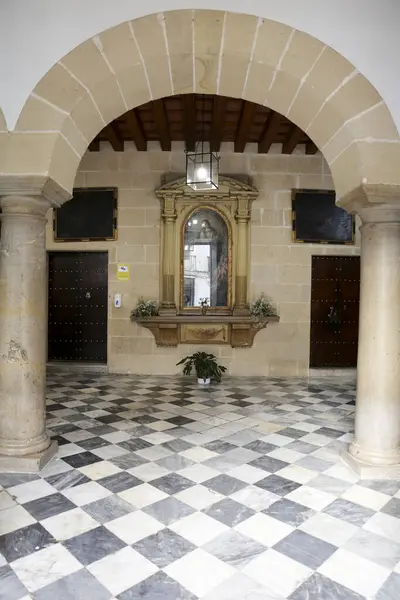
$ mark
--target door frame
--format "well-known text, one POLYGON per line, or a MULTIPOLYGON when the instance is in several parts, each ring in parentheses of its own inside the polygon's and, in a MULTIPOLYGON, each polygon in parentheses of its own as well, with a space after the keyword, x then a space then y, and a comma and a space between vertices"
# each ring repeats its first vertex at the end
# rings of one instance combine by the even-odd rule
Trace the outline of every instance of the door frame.
MULTIPOLYGON (((49 262, 50 254, 77 253, 75 254, 84 253, 107 253, 107 325, 106 329, 107 341, 107 360, 104 364, 108 369, 108 365, 110 349, 109 345, 110 343, 109 329, 110 325, 110 297, 109 293, 110 261, 110 248, 82 249, 63 249, 59 248, 55 249, 46 249, 46 295, 45 297, 46 323, 45 327, 46 335, 45 349, 46 353, 46 364, 49 364, 48 351, 48 333, 49 311, 49 277, 50 273, 49 268, 49 262)), ((84 365, 83 362, 78 364, 84 365)))

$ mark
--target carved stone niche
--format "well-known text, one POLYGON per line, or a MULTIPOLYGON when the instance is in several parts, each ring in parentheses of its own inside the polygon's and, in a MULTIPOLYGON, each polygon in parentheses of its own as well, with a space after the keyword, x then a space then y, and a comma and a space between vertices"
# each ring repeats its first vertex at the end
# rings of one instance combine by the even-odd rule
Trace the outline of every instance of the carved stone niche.
POLYGON ((239 180, 220 176, 218 190, 196 192, 186 185, 186 178, 181 178, 162 186, 155 191, 161 205, 161 287, 159 316, 135 318, 136 322, 152 331, 158 346, 174 347, 180 344, 229 344, 233 347, 251 347, 256 333, 270 322, 278 322, 280 317, 269 317, 261 322, 257 321, 250 315, 248 303, 250 228, 252 202, 258 195, 257 190, 239 180))

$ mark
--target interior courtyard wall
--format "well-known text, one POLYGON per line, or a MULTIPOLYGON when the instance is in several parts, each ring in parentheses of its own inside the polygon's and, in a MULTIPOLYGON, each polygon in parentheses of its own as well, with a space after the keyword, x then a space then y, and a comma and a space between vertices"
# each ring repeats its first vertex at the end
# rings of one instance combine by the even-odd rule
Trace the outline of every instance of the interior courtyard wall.
MULTIPOLYGON (((307 375, 309 365, 311 272, 311 256, 320 254, 341 255, 359 254, 358 230, 355 246, 292 243, 291 188, 334 189, 328 166, 320 153, 313 156, 301 154, 281 155, 279 146, 272 148, 269 154, 258 154, 256 146, 248 145, 244 154, 235 154, 231 144, 222 144, 220 172, 227 175, 249 176, 251 184, 259 190, 259 196, 253 204, 251 234, 251 277, 249 298, 254 301, 262 292, 271 299, 280 317, 280 322, 258 333, 251 349, 233 349, 229 346, 200 346, 216 354, 233 375, 307 375)), ((48 221, 46 237, 48 251, 82 251, 107 250, 109 258, 108 334, 108 365, 110 372, 142 374, 172 374, 180 371, 176 364, 180 358, 200 348, 188 345, 171 348, 157 347, 150 331, 130 321, 129 317, 139 298, 159 299, 160 249, 160 205, 153 191, 167 178, 182 176, 185 169, 184 145, 173 143, 172 152, 160 152, 158 144, 149 143, 149 152, 137 152, 133 144, 127 142, 123 153, 115 152, 108 143, 102 144, 100 152, 87 152, 82 159, 75 181, 75 187, 118 187, 118 240, 105 242, 59 243, 53 240, 51 213, 48 221), (117 263, 130 264, 130 281, 117 281, 117 263), (122 293, 122 308, 113 307, 113 293, 122 293)))

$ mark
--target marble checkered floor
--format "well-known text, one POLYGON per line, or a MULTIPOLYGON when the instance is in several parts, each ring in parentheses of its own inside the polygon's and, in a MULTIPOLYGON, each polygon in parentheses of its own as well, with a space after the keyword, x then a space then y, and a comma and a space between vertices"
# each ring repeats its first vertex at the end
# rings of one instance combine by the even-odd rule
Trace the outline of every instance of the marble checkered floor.
POLYGON ((353 382, 336 378, 307 381, 291 379, 226 378, 222 384, 205 390, 181 378, 92 375, 62 371, 48 375, 48 429, 59 441, 59 454, 39 476, 0 474, 0 600, 195 600, 400 600, 400 482, 360 481, 340 460, 339 451, 352 437, 355 391, 353 382))

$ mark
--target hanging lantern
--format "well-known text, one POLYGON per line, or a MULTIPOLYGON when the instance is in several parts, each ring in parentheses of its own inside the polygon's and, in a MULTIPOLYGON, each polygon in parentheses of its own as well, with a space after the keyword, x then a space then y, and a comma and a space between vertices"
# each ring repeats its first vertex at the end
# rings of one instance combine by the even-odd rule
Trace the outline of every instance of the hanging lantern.
POLYGON ((200 142, 196 143, 194 151, 186 151, 186 184, 195 191, 203 191, 217 189, 219 185, 218 181, 219 171, 219 158, 217 153, 211 151, 209 143, 204 141, 204 123, 205 125, 204 112, 205 99, 203 95, 202 114, 202 138, 200 142))

